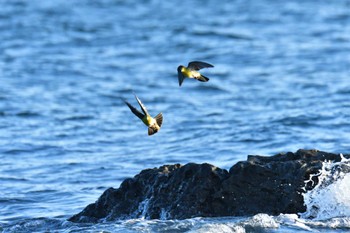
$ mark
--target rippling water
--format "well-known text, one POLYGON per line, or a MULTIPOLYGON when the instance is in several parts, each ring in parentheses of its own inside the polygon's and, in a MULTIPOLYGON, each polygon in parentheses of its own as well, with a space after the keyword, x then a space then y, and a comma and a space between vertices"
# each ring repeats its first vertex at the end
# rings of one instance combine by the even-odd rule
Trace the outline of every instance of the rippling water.
MULTIPOLYGON (((105 0, 95 1, 82 0, 78 1, 13 0, 0 1, 0 231, 42 231, 53 229, 82 231, 104 229, 115 231, 148 231, 185 230, 201 231, 203 226, 215 226, 226 219, 195 219, 176 222, 136 220, 108 225, 74 225, 64 220, 95 200, 108 187, 117 187, 124 178, 133 176, 143 169, 172 163, 207 162, 227 169, 239 160, 245 160, 247 154, 271 155, 282 151, 295 151, 300 148, 315 148, 326 151, 349 153, 350 143, 350 12, 350 0, 324 1, 271 1, 267 0, 249 1, 162 1, 158 0, 140 1, 105 0), (163 111, 164 123, 160 132, 152 137, 147 137, 147 129, 129 110, 119 98, 124 97, 134 104, 133 91, 137 94, 153 116, 163 111), (215 68, 202 71, 210 80, 207 84, 193 80, 185 80, 182 87, 178 87, 176 68, 181 64, 185 65, 192 60, 201 60, 214 64, 215 68)), ((239 226, 253 219, 229 220, 239 226)), ((263 223, 273 217, 262 215, 263 223)), ((288 225, 281 229, 293 231, 288 225)))

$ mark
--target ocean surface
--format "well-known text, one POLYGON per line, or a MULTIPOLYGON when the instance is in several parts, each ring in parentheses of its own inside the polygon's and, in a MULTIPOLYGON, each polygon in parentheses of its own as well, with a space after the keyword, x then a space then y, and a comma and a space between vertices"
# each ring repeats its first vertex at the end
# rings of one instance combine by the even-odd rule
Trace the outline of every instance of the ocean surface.
POLYGON ((308 232, 345 232, 350 230, 350 178, 347 174, 327 188, 318 186, 316 194, 306 194, 307 203, 325 209, 317 218, 309 219, 308 214, 271 216, 264 214, 246 217, 200 218, 181 220, 153 220, 141 219, 93 224, 76 224, 65 220, 94 201, 109 187, 117 188, 124 179, 138 174, 142 169, 177 163, 209 163, 228 169, 238 161, 245 160, 248 154, 270 155, 300 149, 316 149, 338 153, 350 153, 350 0, 327 1, 217 0, 162 1, 158 0, 135 1, 109 0, 90 1, 86 0, 0 0, 0 231, 7 232, 308 232), (149 137, 145 126, 119 98, 124 98, 138 108, 133 93, 137 94, 153 117, 161 111, 164 116, 163 126, 157 134, 149 137), (203 74, 211 79, 206 84, 189 78, 179 88, 176 67, 194 60, 204 61, 215 65, 210 69, 203 69, 203 74))

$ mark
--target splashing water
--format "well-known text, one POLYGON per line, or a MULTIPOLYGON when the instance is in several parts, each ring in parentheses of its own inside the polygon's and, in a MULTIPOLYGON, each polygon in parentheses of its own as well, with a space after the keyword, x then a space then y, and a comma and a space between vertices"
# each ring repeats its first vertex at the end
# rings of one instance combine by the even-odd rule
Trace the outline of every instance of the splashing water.
POLYGON ((318 177, 319 182, 313 189, 304 194, 304 202, 307 207, 307 211, 301 214, 301 217, 316 220, 325 220, 340 217, 350 217, 350 196, 348 195, 350 192, 350 172, 350 159, 345 159, 341 153, 341 161, 337 162, 327 161, 323 163, 322 168, 319 173, 312 176, 310 178, 307 182, 311 181, 314 176, 318 177))

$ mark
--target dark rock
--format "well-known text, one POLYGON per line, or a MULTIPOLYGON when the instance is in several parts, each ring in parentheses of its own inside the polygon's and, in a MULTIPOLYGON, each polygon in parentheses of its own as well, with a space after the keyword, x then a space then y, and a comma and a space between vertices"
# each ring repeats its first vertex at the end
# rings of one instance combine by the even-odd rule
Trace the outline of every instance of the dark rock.
POLYGON ((295 153, 289 152, 285 154, 281 153, 271 157, 257 156, 249 156, 247 161, 237 163, 228 172, 209 164, 198 164, 190 163, 183 166, 179 164, 162 166, 158 168, 144 170, 133 178, 126 179, 118 189, 108 188, 95 203, 89 205, 80 213, 73 216, 68 220, 75 222, 94 222, 102 219, 107 220, 123 219, 144 217, 148 219, 182 219, 200 216, 204 217, 253 215, 259 213, 265 213, 275 215, 282 213, 299 213, 305 211, 302 193, 315 187, 318 181, 317 176, 312 176, 312 181, 305 183, 312 175, 317 174, 325 160, 341 161, 340 155, 314 150, 299 150, 295 153))

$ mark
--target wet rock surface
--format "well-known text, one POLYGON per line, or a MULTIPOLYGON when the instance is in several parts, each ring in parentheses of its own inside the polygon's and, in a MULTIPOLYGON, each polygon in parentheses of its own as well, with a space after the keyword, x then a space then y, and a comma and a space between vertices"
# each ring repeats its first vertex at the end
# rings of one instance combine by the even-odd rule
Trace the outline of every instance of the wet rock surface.
MULTIPOLYGON (((194 217, 243 216, 264 213, 275 215, 282 213, 299 213, 305 211, 302 193, 315 187, 318 181, 316 176, 310 176, 317 174, 321 168, 323 162, 329 160, 337 162, 341 160, 341 155, 315 150, 299 150, 295 152, 282 153, 272 156, 249 155, 247 161, 241 161, 231 167, 229 171, 207 164, 197 164, 191 163, 184 165, 177 164, 173 165, 165 165, 158 168, 144 170, 134 177, 124 180, 118 189, 112 188, 107 189, 95 203, 89 205, 81 212, 71 217, 68 221, 79 222, 95 222, 101 220, 112 220, 144 217, 148 219, 182 219, 194 217)), ((350 158, 349 154, 343 157, 350 158)))

